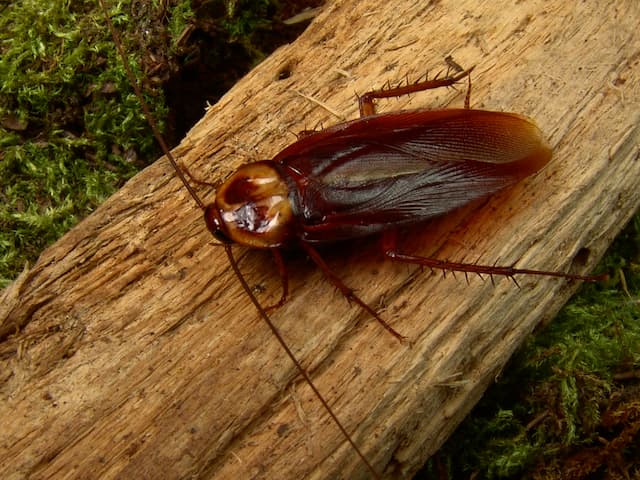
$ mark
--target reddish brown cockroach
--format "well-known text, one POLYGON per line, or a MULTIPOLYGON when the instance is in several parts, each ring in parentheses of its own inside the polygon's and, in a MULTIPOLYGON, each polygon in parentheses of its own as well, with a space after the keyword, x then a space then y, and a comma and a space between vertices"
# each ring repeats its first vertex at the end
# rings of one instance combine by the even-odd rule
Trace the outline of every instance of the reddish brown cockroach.
POLYGON ((270 250, 281 268, 284 292, 275 307, 285 303, 288 289, 281 248, 301 247, 345 297, 359 305, 397 338, 403 338, 334 274, 316 250, 316 245, 376 234, 383 235, 384 254, 391 260, 445 270, 512 277, 518 274, 540 275, 592 281, 600 278, 556 272, 449 262, 405 254, 396 250, 395 231, 400 228, 426 221, 501 190, 540 170, 551 158, 551 151, 537 126, 529 119, 518 114, 469 109, 469 92, 463 109, 400 111, 376 115, 374 100, 453 85, 469 75, 470 69, 457 74, 401 87, 372 91, 359 98, 360 118, 316 132, 306 132, 294 143, 269 160, 247 164, 236 171, 218 188, 214 203, 205 205, 173 158, 145 104, 128 64, 118 36, 100 0, 108 24, 130 79, 156 137, 178 176, 204 214, 207 229, 223 244, 232 269, 255 307, 335 423, 374 476, 378 474, 343 426, 281 336, 240 272, 231 249, 232 244, 270 250))

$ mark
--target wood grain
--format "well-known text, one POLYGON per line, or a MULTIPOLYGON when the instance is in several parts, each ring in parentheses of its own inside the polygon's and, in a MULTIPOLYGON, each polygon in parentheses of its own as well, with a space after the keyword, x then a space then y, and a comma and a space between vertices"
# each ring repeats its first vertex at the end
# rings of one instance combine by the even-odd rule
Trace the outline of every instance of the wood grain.
MULTIPOLYGON (((0 309, 1 332, 0 475, 4 478, 366 478, 368 474, 254 311, 204 226, 201 215, 163 158, 140 174, 40 257, 38 262, 5 291, 0 309)), ((463 66, 474 65, 472 107, 520 112, 535 119, 554 147, 554 159, 542 172, 484 203, 404 234, 407 250, 443 258, 578 272, 588 272, 640 203, 640 108, 638 2, 493 1, 387 2, 345 0, 329 2, 301 38, 266 59, 208 112, 174 152, 194 175, 216 181, 244 162, 271 157, 295 138, 291 133, 339 121, 330 113, 299 93, 318 99, 349 119, 358 116, 354 93, 446 68, 443 59, 450 54, 463 66)), ((389 478, 409 477, 434 453, 500 372, 510 355, 540 321, 550 319, 578 286, 562 280, 519 278, 520 290, 504 278, 495 282, 448 277, 382 261, 374 239, 331 248, 325 255, 338 274, 414 344, 411 348, 400 344, 360 310, 349 305, 303 257, 291 259, 291 300, 271 316, 349 431, 379 471, 389 478)), ((266 305, 279 297, 279 278, 268 254, 237 249, 243 271, 266 305)), ((380 103, 381 109, 462 106, 463 92, 448 90, 380 103)), ((210 202, 214 193, 200 189, 210 202)))

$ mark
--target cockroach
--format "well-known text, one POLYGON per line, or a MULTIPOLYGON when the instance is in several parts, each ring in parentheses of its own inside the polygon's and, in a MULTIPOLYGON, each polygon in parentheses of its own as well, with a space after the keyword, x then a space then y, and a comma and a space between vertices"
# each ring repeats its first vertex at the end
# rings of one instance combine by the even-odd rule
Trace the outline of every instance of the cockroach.
MULTIPOLYGON (((551 160, 552 152, 533 121, 519 114, 471 109, 469 105, 470 81, 463 109, 411 110, 377 114, 374 101, 454 85, 470 75, 471 69, 402 86, 370 91, 358 98, 360 118, 317 131, 304 131, 298 140, 284 149, 272 159, 246 164, 233 173, 217 190, 214 202, 208 205, 203 202, 169 150, 147 106, 126 58, 119 36, 109 17, 103 0, 99 0, 126 71, 155 136, 177 175, 203 213, 208 230, 223 246, 232 269, 257 311, 337 426, 375 478, 380 476, 341 423, 270 319, 267 311, 285 303, 288 292, 288 279, 280 249, 298 247, 308 255, 347 299, 356 303, 398 339, 405 339, 335 275, 315 248, 320 245, 378 234, 382 235, 383 254, 393 261, 420 265, 432 269, 512 278, 520 274, 549 276, 594 282, 602 277, 492 265, 466 264, 421 257, 401 252, 396 247, 396 232, 400 228, 425 222, 504 189, 537 172, 551 160), (234 244, 271 251, 280 270, 283 285, 281 299, 274 305, 265 309, 259 302, 239 269, 231 248, 234 244)), ((207 183, 195 179, 187 172, 193 183, 207 183)))

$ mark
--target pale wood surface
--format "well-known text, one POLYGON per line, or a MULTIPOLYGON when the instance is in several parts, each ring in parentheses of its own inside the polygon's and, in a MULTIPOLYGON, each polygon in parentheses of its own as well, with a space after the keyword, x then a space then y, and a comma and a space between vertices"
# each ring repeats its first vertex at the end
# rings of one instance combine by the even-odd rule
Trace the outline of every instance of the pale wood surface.
MULTIPOLYGON (((367 473, 245 298, 221 251, 214 246, 197 210, 165 160, 158 160, 46 252, 35 266, 4 292, 1 309, 0 477, 5 478, 367 478, 367 473)), ((514 111, 534 117, 554 147, 554 159, 540 174, 480 205, 404 235, 411 251, 457 260, 510 263, 529 268, 587 271, 640 203, 639 118, 639 2, 496 1, 388 2, 345 0, 328 3, 302 37, 265 60, 218 103, 189 134, 176 153, 195 175, 215 181, 245 161, 271 157, 295 138, 291 133, 339 120, 295 91, 314 97, 350 119, 358 115, 353 93, 445 68, 443 58, 450 54, 463 66, 475 65, 472 107, 514 111), (289 78, 277 80, 282 69, 290 70, 289 78)), ((412 349, 402 345, 355 307, 350 306, 304 258, 291 261, 291 300, 271 317, 372 463, 391 478, 409 476, 438 448, 498 374, 513 351, 540 321, 550 319, 576 287, 562 280, 519 278, 520 290, 507 280, 468 282, 382 261, 373 240, 334 248, 326 257, 344 281, 414 343, 412 349)), ((280 295, 278 274, 266 253, 236 250, 249 283, 264 289, 261 300, 269 304, 280 295)), ((449 90, 381 103, 383 109, 462 105, 462 93, 449 90)))

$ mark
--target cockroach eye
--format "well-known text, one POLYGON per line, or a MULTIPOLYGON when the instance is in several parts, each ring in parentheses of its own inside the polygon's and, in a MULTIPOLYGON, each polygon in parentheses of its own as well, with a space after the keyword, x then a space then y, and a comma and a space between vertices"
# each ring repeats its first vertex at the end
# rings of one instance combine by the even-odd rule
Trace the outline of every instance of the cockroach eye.
POLYGON ((219 241, 222 243, 227 244, 231 244, 234 242, 228 238, 223 231, 219 229, 212 232, 214 237, 219 241))
POLYGON ((226 244, 230 244, 234 242, 224 233, 222 228, 221 223, 218 218, 217 211, 215 205, 210 205, 205 208, 204 213, 204 217, 206 225, 208 229, 219 242, 226 244))

